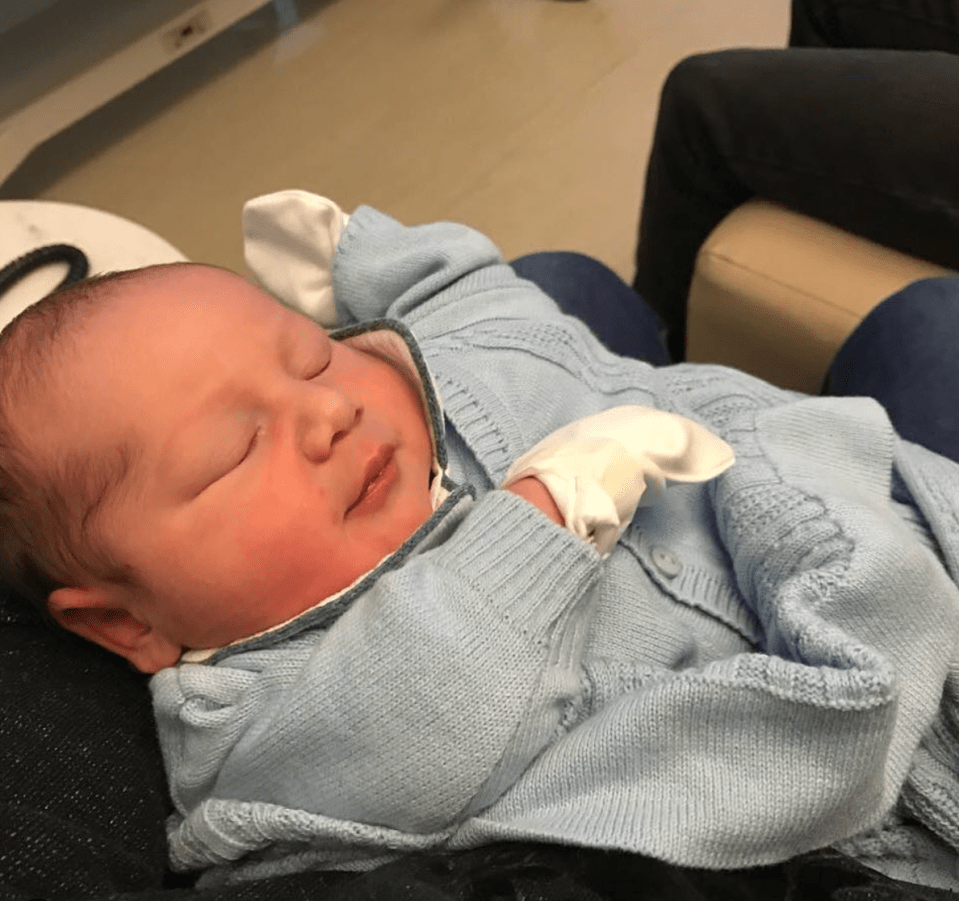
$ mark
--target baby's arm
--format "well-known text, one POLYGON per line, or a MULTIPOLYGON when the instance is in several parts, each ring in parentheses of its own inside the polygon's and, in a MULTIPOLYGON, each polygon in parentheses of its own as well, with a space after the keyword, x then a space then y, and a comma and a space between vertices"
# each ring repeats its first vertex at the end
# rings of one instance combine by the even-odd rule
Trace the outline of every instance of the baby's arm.
POLYGON ((505 486, 528 499, 580 537, 591 542, 605 558, 635 514, 638 505, 649 506, 660 501, 669 482, 701 482, 715 478, 734 463, 734 452, 723 440, 699 424, 681 416, 639 405, 617 407, 577 420, 548 435, 512 465, 506 475, 505 486))
POLYGON ((214 666, 184 665, 158 673, 152 685, 174 802, 188 820, 184 834, 212 828, 222 798, 295 808, 330 817, 331 831, 343 820, 374 824, 421 835, 450 828, 474 806, 490 804, 564 727, 583 693, 581 658, 600 561, 594 549, 565 530, 556 528, 510 491, 493 491, 474 502, 453 497, 437 529, 447 539, 379 578, 327 631, 306 633, 283 647, 238 654, 214 666))
POLYGON ((311 315, 328 328, 384 317, 402 319, 422 338, 428 335, 417 326, 448 304, 483 294, 477 317, 465 316, 462 310, 436 321, 434 332, 468 324, 470 319, 509 315, 499 291, 520 288, 511 298, 520 301, 516 314, 525 318, 560 315, 552 300, 515 275, 490 240, 467 226, 445 222, 408 228, 371 208, 361 207, 349 218, 331 200, 303 191, 283 191, 253 199, 245 205, 243 217, 247 262, 262 283, 282 301, 311 315), (483 314, 484 303, 496 299, 495 309, 483 314), (454 296, 438 296, 457 285, 454 296))

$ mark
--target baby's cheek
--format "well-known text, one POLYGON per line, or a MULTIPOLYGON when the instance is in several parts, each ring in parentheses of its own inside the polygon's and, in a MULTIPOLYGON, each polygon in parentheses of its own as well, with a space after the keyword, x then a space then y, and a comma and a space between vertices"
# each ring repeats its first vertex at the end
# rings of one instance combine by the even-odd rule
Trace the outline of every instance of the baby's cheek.
POLYGON ((411 507, 411 512, 409 521, 405 529, 406 537, 410 536, 424 523, 429 519, 433 512, 432 504, 428 490, 425 490, 416 498, 416 502, 411 507))
POLYGON ((330 515, 322 510, 300 508, 294 511, 287 510, 287 516, 278 516, 276 510, 261 512, 250 517, 238 542, 244 558, 244 564, 256 591, 282 607, 285 614, 282 621, 320 602, 351 584, 365 570, 359 549, 348 541, 330 515))
POLYGON ((303 565, 302 560, 311 545, 325 530, 321 517, 302 514, 298 516, 285 515, 270 504, 250 512, 238 526, 237 541, 239 552, 253 565, 261 567, 264 571, 278 574, 303 565))

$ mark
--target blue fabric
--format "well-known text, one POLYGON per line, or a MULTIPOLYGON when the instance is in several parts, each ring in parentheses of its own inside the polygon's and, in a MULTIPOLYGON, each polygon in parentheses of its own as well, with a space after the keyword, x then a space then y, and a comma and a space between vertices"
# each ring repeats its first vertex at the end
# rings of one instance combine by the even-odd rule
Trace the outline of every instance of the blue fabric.
POLYGON ((511 265, 518 275, 534 282, 566 312, 583 320, 607 348, 620 355, 647 361, 655 365, 667 365, 671 361, 663 340, 664 326, 652 308, 610 268, 592 257, 570 251, 547 251, 528 255, 513 261, 511 265))
POLYGON ((947 814, 959 790, 949 756, 959 750, 946 725, 959 708, 956 686, 946 681, 959 633, 959 594, 949 574, 959 572, 959 472, 955 464, 896 437, 878 403, 865 399, 807 398, 720 366, 654 366, 610 354, 578 320, 562 315, 546 295, 514 274, 485 237, 450 224, 407 229, 366 207, 353 214, 334 261, 337 306, 344 322, 399 317, 417 339, 443 401, 453 478, 470 481, 477 497, 440 512, 402 550, 404 565, 385 569, 328 629, 306 629, 272 647, 237 648, 214 666, 183 665, 157 674, 152 685, 177 814, 170 832, 172 854, 181 868, 226 864, 249 851, 247 876, 313 865, 366 866, 403 851, 464 848, 499 840, 537 839, 633 850, 692 866, 731 867, 776 861, 882 824, 886 831, 853 849, 864 859, 898 847, 900 863, 918 866, 930 845, 959 847, 959 833, 947 814), (509 465, 535 442, 571 420, 623 403, 641 403, 687 415, 723 436, 737 450, 737 465, 706 486, 675 486, 660 506, 642 509, 607 560, 499 485, 509 465))
POLYGON ((831 365, 826 384, 826 392, 831 394, 872 396, 884 406, 899 434, 953 460, 959 460, 959 289, 959 277, 921 279, 885 300, 870 312, 845 342, 831 365))

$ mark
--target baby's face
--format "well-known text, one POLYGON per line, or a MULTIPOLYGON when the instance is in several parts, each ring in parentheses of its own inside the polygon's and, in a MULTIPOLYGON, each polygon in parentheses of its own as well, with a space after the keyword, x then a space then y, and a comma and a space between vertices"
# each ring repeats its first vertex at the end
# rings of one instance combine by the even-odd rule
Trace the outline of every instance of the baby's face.
POLYGON ((419 392, 389 363, 331 340, 313 321, 292 312, 238 276, 209 267, 192 267, 138 286, 91 320, 75 352, 67 353, 58 410, 47 421, 46 449, 74 446, 94 455, 128 440, 137 452, 121 490, 109 499, 100 519, 107 550, 139 575, 126 599, 136 616, 181 648, 214 648, 281 623, 345 587, 402 544, 431 514, 429 493, 432 447, 419 392))

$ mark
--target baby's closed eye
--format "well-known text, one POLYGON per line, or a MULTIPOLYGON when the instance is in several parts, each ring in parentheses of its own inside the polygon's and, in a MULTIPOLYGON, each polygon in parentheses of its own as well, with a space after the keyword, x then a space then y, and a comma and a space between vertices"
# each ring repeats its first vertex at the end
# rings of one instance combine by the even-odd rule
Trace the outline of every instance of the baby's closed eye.
POLYGON ((236 463, 233 468, 235 468, 245 462, 252 454, 261 436, 263 430, 261 426, 257 426, 250 438, 242 455, 236 463))
POLYGON ((262 426, 257 426, 245 441, 239 441, 234 452, 225 454, 222 458, 223 462, 212 467, 208 476, 202 479, 202 487, 197 491, 195 496, 198 496, 234 472, 250 459, 262 435, 262 426))

